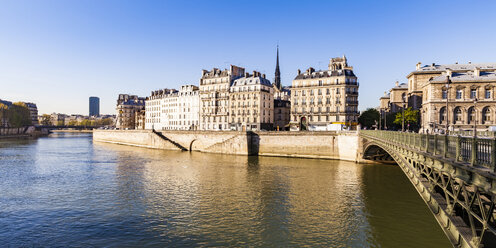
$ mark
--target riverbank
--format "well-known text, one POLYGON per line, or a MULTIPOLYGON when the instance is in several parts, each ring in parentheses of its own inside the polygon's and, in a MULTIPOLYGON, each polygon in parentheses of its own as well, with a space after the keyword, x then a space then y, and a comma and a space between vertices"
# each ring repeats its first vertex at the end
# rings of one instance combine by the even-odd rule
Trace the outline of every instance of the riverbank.
POLYGON ((158 149, 186 151, 196 151, 210 153, 232 154, 239 155, 252 155, 282 157, 289 157, 331 159, 350 161, 358 162, 358 136, 356 132, 248 132, 226 131, 171 131, 153 132, 150 130, 93 130, 93 141, 158 149))
POLYGON ((49 132, 56 133, 93 133, 93 130, 81 130, 65 129, 62 129, 58 130, 52 130, 49 132))

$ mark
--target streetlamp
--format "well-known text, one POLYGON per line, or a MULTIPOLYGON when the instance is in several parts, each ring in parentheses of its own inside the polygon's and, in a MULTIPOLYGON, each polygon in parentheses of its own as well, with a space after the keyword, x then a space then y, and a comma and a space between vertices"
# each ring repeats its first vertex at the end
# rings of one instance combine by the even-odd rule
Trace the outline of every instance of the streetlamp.
POLYGON ((402 132, 404 132, 405 117, 404 113, 405 107, 405 100, 403 97, 402 110, 402 132))
POLYGON ((477 126, 476 128, 477 122, 477 114, 476 105, 478 100, 476 96, 474 99, 474 123, 473 132, 474 132, 473 134, 474 140, 477 136, 477 126))
POLYGON ((446 126, 445 135, 448 135, 449 125, 449 112, 448 108, 449 98, 449 89, 451 82, 449 75, 447 75, 446 78, 446 111, 445 109, 446 117, 446 126))

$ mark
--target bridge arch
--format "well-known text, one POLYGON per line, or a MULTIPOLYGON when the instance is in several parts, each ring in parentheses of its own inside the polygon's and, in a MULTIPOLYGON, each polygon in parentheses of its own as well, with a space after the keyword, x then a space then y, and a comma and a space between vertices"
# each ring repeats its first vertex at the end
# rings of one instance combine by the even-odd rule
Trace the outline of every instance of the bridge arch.
POLYGON ((388 151, 381 145, 374 142, 370 142, 364 145, 362 159, 384 163, 394 164, 398 164, 397 163, 388 151))

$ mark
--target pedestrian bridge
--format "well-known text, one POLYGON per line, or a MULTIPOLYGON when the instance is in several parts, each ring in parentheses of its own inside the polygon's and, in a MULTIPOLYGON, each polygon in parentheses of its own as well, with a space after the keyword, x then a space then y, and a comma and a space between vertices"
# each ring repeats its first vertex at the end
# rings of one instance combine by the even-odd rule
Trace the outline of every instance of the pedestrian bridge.
POLYGON ((481 138, 454 136, 434 135, 388 131, 369 130, 359 132, 360 142, 360 155, 363 159, 384 162, 395 162, 399 165, 426 203, 454 247, 496 247, 496 216, 495 212, 496 194, 496 138, 481 138))

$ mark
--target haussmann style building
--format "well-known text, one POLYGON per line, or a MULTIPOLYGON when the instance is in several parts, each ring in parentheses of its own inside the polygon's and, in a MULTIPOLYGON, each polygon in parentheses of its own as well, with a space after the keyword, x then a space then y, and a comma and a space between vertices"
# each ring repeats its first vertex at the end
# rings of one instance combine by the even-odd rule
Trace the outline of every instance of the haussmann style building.
POLYGON ((221 70, 215 68, 210 71, 204 70, 203 69, 199 87, 200 95, 200 130, 230 130, 229 119, 229 89, 235 79, 242 77, 245 72, 244 68, 231 65, 229 69, 221 70))
POLYGON ((179 91, 174 89, 166 89, 153 91, 146 101, 145 129, 166 130, 199 130, 199 114, 200 100, 198 87, 193 85, 182 85, 179 91))
POLYGON ((246 73, 244 77, 236 79, 230 89, 229 99, 230 107, 229 112, 230 130, 247 131, 272 130, 274 121, 274 103, 273 94, 274 96, 273 86, 269 80, 265 78, 266 77, 255 70, 251 75, 246 73))
POLYGON ((136 129, 136 113, 144 109, 145 107, 145 98, 134 95, 124 94, 119 94, 117 101, 116 112, 117 110, 116 119, 116 129, 136 129))
POLYGON ((339 124, 348 127, 352 129, 356 128, 358 117, 358 90, 359 86, 357 78, 353 71, 353 67, 349 66, 347 62, 347 58, 345 56, 331 59, 327 70, 315 71, 314 67, 308 69, 303 73, 299 70, 297 75, 293 81, 291 89, 291 130, 328 130, 331 124, 339 124))

